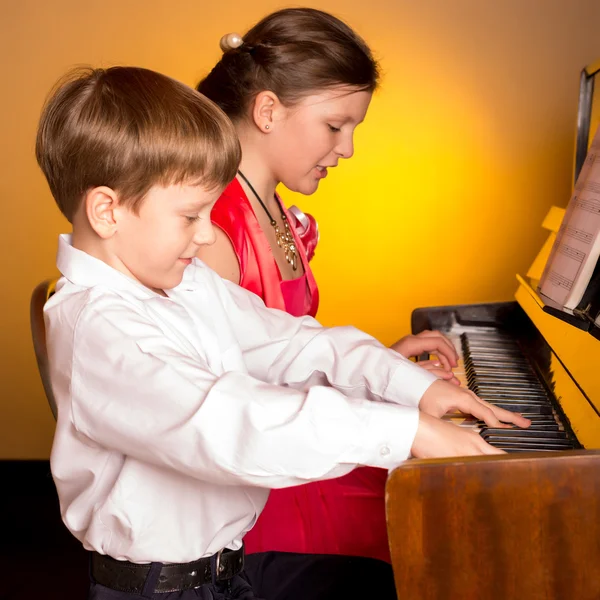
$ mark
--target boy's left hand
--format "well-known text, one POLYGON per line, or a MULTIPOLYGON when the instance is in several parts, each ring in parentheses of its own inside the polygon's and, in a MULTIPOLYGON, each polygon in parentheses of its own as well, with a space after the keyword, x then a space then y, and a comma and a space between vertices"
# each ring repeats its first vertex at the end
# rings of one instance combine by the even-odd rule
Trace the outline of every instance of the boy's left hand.
MULTIPOLYGON (((416 335, 409 335, 402 338, 390 347, 402 355, 407 358, 416 357, 425 352, 435 354, 438 358, 442 368, 449 371, 458 364, 458 355, 452 343, 443 334, 438 331, 425 330, 416 335)), ((424 367, 424 362, 419 364, 424 367)))

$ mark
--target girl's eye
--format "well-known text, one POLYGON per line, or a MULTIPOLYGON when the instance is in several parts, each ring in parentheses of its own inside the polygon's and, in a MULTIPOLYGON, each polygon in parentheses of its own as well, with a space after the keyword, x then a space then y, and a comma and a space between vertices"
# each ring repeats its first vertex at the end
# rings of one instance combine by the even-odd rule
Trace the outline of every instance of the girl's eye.
POLYGON ((330 131, 336 133, 341 131, 340 128, 335 127, 329 124, 328 125, 330 131))
POLYGON ((191 224, 199 220, 200 216, 198 215, 194 216, 185 216, 186 220, 191 224))

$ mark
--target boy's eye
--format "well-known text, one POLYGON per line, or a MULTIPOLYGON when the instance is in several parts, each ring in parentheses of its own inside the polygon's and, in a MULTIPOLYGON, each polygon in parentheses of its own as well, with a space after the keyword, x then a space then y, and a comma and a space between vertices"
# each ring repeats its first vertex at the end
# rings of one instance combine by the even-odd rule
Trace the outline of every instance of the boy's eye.
POLYGON ((328 124, 328 126, 331 132, 336 132, 334 133, 340 132, 340 128, 338 128, 332 125, 328 124))
POLYGON ((189 224, 196 222, 201 217, 198 215, 194 216, 185 216, 185 217, 189 224))

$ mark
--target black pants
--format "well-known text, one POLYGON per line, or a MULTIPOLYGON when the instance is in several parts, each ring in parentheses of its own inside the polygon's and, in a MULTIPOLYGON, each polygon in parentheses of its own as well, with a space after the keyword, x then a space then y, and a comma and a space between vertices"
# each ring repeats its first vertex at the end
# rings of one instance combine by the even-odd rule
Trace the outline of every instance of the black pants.
POLYGON ((140 595, 115 591, 94 583, 91 584, 88 600, 213 600, 395 600, 396 596, 391 566, 383 562, 368 558, 301 554, 276 552, 247 555, 245 570, 227 582, 214 586, 210 584, 180 592, 140 595))

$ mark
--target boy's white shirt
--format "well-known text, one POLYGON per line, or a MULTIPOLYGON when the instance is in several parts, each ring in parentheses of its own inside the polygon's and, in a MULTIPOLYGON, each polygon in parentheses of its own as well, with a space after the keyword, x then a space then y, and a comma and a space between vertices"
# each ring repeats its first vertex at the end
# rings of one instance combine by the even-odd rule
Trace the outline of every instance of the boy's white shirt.
POLYGON ((63 275, 45 309, 52 386, 59 409, 51 463, 65 524, 87 549, 136 562, 188 562, 214 553, 224 547, 237 548, 265 505, 270 488, 290 486, 346 474, 359 464, 391 469, 408 457, 418 425, 418 402, 435 377, 353 327, 325 328, 309 317, 297 318, 265 306, 256 295, 223 280, 197 259, 186 269, 182 283, 163 297, 71 245, 69 235, 61 235, 56 265, 63 275))

